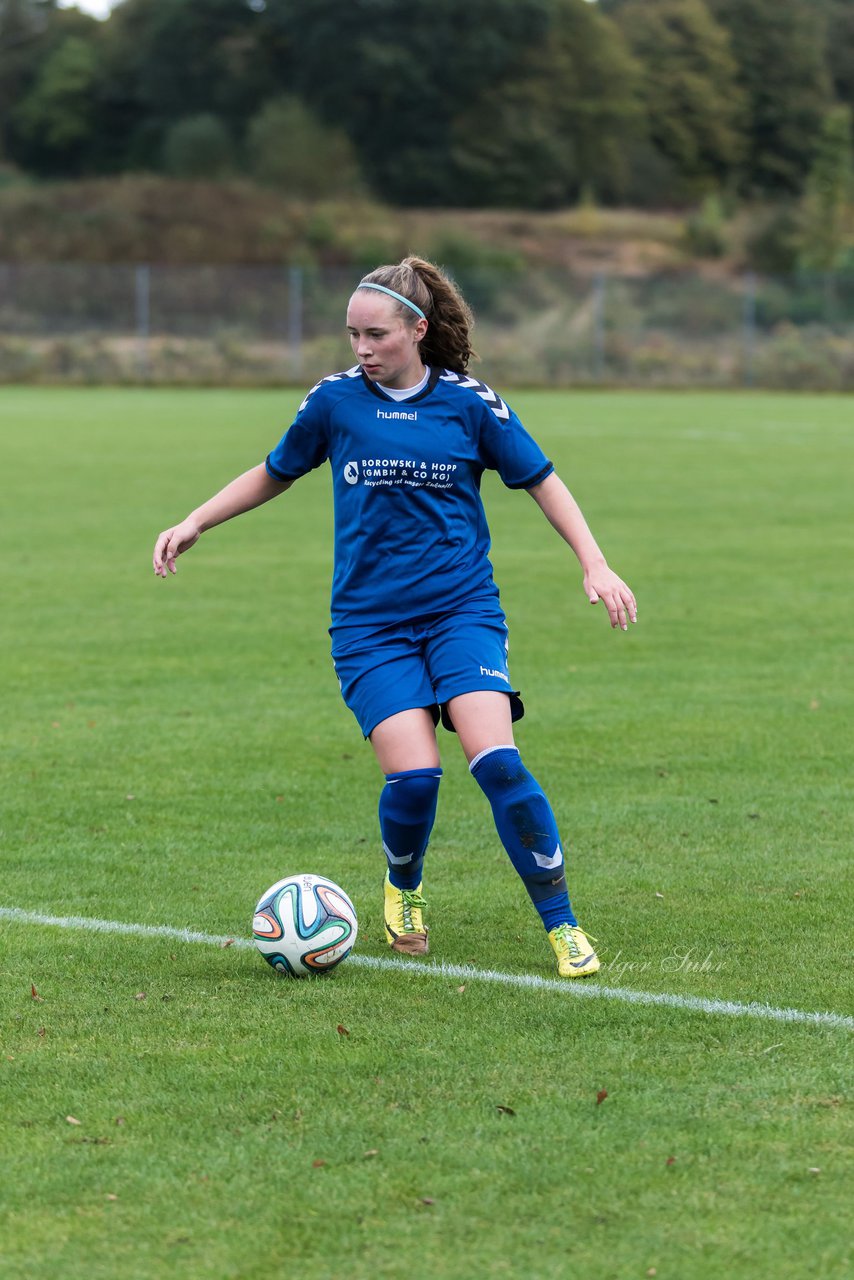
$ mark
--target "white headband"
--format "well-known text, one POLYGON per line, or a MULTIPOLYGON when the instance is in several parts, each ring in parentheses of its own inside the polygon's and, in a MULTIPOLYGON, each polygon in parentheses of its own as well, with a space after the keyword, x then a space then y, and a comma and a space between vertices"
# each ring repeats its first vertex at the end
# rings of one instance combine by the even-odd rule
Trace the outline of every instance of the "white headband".
POLYGON ((403 295, 395 291, 380 284, 368 282, 361 282, 357 288, 370 289, 376 290, 382 292, 404 304, 410 308, 421 318, 426 319, 425 312, 412 301, 403 295))

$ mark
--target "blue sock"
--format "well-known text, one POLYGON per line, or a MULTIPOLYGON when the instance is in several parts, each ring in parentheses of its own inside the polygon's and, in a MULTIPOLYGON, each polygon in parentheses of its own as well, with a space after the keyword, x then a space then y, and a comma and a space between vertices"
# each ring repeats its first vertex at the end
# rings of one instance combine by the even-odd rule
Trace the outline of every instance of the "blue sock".
POLYGON ((498 834, 548 932, 562 923, 577 924, 568 896, 563 855, 555 817, 542 788, 524 766, 517 747, 501 746, 483 752, 472 761, 469 769, 490 802, 498 834))
POLYGON ((435 819, 441 769, 436 767, 388 774, 379 800, 379 817, 383 845, 387 858, 390 881, 397 889, 415 890, 421 882, 424 856, 435 819))

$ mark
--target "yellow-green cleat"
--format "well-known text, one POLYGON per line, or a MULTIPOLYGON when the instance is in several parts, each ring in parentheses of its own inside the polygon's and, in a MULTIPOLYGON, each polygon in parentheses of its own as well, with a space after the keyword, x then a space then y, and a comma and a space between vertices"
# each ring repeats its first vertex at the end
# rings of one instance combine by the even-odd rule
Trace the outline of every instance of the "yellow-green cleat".
POLYGON ((594 939, 590 939, 581 928, 565 923, 550 931, 548 936, 558 962, 558 976, 574 978, 592 975, 600 969, 600 962, 592 945, 594 939))
POLYGON ((422 884, 412 891, 398 889, 391 884, 387 873, 384 888, 384 921, 387 940, 392 949, 403 954, 419 955, 428 953, 428 928, 423 924, 422 911, 427 904, 421 894, 422 884))

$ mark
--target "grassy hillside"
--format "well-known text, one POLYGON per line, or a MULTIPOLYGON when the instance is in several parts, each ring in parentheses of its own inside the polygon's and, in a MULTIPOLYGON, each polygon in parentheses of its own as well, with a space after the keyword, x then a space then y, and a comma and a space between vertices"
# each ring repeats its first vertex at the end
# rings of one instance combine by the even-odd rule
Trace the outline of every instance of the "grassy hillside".
POLYGON ((247 182, 184 182, 149 176, 110 180, 0 187, 0 262, 54 261, 260 264, 285 261, 334 265, 361 264, 396 258, 413 250, 462 265, 555 264, 584 272, 608 268, 624 275, 687 265, 691 259, 685 247, 685 218, 677 214, 579 208, 545 213, 505 210, 397 210, 370 203, 308 203, 247 182))

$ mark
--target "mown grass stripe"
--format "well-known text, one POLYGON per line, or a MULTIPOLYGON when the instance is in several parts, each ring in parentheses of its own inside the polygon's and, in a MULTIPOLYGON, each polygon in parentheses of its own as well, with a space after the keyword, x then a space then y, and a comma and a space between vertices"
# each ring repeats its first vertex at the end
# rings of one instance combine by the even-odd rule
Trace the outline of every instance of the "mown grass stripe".
MULTIPOLYGON (((737 1016, 848 1029, 854 1029, 854 1017, 837 1013, 774 1007, 761 1002, 742 1003, 733 1001, 611 987, 594 982, 582 985, 533 975, 522 975, 443 962, 425 964, 396 958, 353 955, 350 964, 382 971, 395 971, 421 977, 435 977, 495 983, 522 988, 550 991, 572 996, 611 999, 631 1004, 662 1006, 713 1015, 737 1016)), ((240 948, 254 948, 252 940, 166 926, 124 922, 77 916, 54 916, 14 907, 0 907, 0 918, 13 922, 145 937, 161 937, 189 943, 200 943, 222 947, 227 943, 240 948)))

